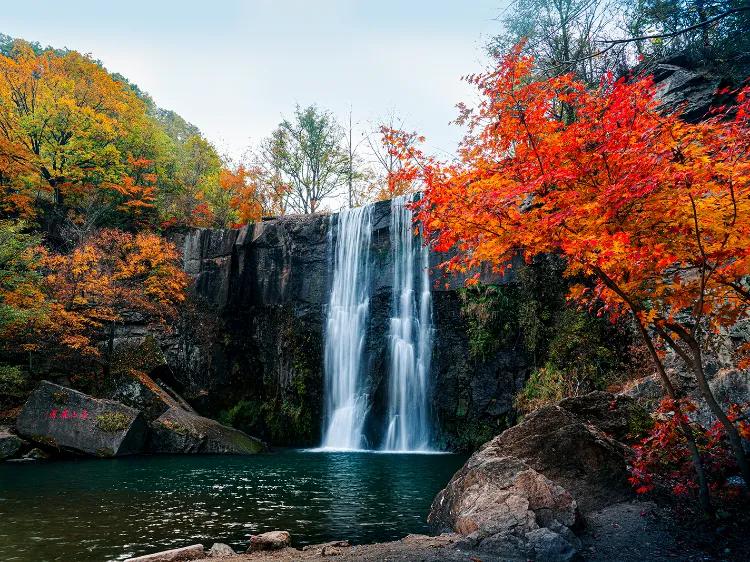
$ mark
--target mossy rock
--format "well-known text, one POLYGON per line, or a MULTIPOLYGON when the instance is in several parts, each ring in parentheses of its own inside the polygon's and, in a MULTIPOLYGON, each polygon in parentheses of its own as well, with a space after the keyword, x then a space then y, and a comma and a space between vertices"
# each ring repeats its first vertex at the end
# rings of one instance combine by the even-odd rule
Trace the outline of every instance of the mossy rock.
POLYGON ((159 422, 163 427, 180 435, 189 436, 199 438, 201 436, 191 431, 191 429, 169 419, 166 419, 159 422))
POLYGON ((27 438, 45 447, 76 454, 99 456, 103 449, 111 452, 106 456, 118 456, 143 452, 147 427, 140 412, 114 401, 95 398, 80 392, 46 381, 41 381, 30 396, 16 420, 16 429, 19 435, 27 438), (64 400, 64 408, 60 402, 64 400))
POLYGON ((52 393, 52 397, 55 404, 62 405, 66 405, 69 400, 69 394, 65 391, 57 391, 52 393))
POLYGON ((123 412, 106 412, 96 417, 96 425, 100 430, 111 433, 119 432, 127 429, 132 421, 132 418, 123 412))
POLYGON ((155 453, 253 454, 265 450, 265 444, 261 441, 250 436, 241 431, 223 425, 215 421, 181 409, 173 406, 151 425, 152 429, 149 442, 149 451, 155 453))

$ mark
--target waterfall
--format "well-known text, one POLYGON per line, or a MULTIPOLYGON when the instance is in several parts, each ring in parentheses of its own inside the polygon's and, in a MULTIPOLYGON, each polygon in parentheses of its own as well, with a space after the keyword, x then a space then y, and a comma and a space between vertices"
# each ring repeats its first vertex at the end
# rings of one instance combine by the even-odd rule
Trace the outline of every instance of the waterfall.
MULTIPOLYGON (((369 303, 369 250, 371 238, 371 207, 364 207, 341 211, 338 215, 332 285, 327 314, 324 360, 325 394, 325 429, 322 448, 355 450, 363 448, 363 428, 368 409, 367 393, 362 382, 362 369, 369 303)), ((333 234, 333 224, 328 234, 333 234)))
POLYGON ((392 312, 389 333, 390 363, 386 433, 383 449, 387 451, 423 451, 429 449, 430 440, 429 391, 428 383, 432 350, 432 304, 429 279, 429 250, 413 232, 413 214, 408 205, 412 200, 412 196, 400 196, 391 201, 391 235, 394 266, 392 312))

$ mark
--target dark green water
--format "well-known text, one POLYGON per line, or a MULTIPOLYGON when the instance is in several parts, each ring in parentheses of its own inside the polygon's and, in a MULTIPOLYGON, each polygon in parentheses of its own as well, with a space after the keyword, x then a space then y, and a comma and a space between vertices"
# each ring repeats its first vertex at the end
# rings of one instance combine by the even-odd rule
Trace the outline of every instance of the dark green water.
POLYGON ((196 543, 224 542, 244 551, 248 535, 278 529, 290 530, 295 546, 339 539, 360 543, 397 539, 409 533, 427 532, 426 517, 432 499, 466 459, 458 455, 423 455, 289 451, 250 457, 203 456, 161 456, 98 460, 78 460, 43 463, 0 463, 0 561, 38 562, 57 560, 94 561, 117 560, 154 551, 196 543))

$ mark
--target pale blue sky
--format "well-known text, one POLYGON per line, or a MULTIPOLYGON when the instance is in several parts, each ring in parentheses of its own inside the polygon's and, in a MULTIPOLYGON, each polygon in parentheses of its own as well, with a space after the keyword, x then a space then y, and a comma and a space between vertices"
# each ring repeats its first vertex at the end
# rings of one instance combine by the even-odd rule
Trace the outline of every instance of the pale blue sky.
POLYGON ((448 123, 456 116, 455 103, 472 100, 473 92, 459 77, 479 70, 486 62, 483 45, 499 28, 497 19, 509 0, 216 0, 212 2, 143 0, 29 0, 3 4, 0 33, 90 53, 110 70, 120 72, 152 95, 158 105, 174 110, 199 127, 220 149, 236 157, 249 145, 267 135, 284 115, 290 114, 296 103, 303 105, 314 103, 332 111, 344 122, 351 104, 354 118, 363 129, 394 110, 410 128, 426 134, 431 149, 452 151, 461 131, 448 123))

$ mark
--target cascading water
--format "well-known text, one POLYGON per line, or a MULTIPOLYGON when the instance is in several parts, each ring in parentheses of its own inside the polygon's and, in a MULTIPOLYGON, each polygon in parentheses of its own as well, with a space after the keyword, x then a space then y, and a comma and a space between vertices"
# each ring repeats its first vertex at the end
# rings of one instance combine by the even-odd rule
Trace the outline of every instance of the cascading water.
MULTIPOLYGON (((329 449, 354 450, 361 449, 364 443, 363 428, 368 409, 367 394, 362 383, 362 368, 369 303, 369 250, 371 238, 371 207, 363 207, 341 211, 337 220, 333 281, 328 310, 324 360, 325 392, 325 429, 322 447, 329 449)), ((332 227, 328 234, 334 233, 332 227)))
POLYGON ((432 349, 432 304, 429 279, 429 248, 415 239, 413 231, 413 214, 407 205, 413 200, 409 195, 393 198, 391 205, 391 235, 394 265, 392 314, 389 333, 390 359, 387 429, 383 449, 387 451, 429 451, 430 441, 429 391, 428 382, 432 349))

